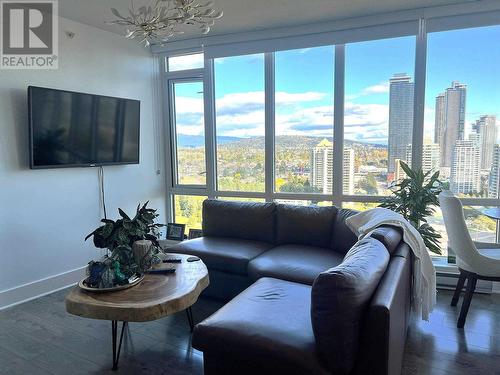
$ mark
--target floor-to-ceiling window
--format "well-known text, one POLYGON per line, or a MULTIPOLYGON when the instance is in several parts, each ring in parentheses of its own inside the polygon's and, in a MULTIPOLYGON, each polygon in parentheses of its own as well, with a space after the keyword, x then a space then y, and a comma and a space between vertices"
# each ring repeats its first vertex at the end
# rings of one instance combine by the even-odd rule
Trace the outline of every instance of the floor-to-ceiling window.
POLYGON ((216 174, 217 189, 223 191, 234 191, 263 192, 265 185, 265 155, 264 151, 265 135, 264 91, 264 54, 257 54, 214 59, 215 116, 216 148, 216 174))
POLYGON ((195 53, 186 55, 174 56, 164 59, 164 64, 166 76, 165 86, 167 94, 164 98, 169 103, 167 107, 170 126, 167 130, 169 157, 171 167, 168 179, 170 193, 168 199, 172 221, 186 225, 186 233, 191 229, 201 229, 202 202, 207 196, 207 162, 204 111, 204 90, 203 77, 204 57, 202 53, 195 53))
POLYGON ((206 185, 206 171, 203 100, 203 84, 201 80, 173 80, 170 82, 172 103, 171 103, 174 140, 173 147, 175 154, 175 181, 177 185, 206 185))
POLYGON ((344 156, 343 161, 347 171, 343 183, 343 192, 347 195, 390 195, 388 187, 391 182, 398 179, 401 172, 400 161, 411 162, 411 154, 413 123, 415 44, 415 36, 405 37, 347 44, 345 48, 344 156))
POLYGON ((287 193, 313 193, 332 194, 333 164, 333 149, 334 61, 334 46, 319 47, 276 52, 274 56, 275 60, 274 84, 275 88, 275 191, 287 193))
MULTIPOLYGON (((498 199, 500 149, 497 117, 500 113, 500 66, 497 62, 500 58, 500 45, 492 41, 500 41, 500 26, 490 26, 428 33, 428 38, 423 160, 423 168, 433 168, 440 171, 441 178, 447 187, 457 196, 468 199, 471 203, 476 200, 483 205, 487 205, 489 199, 498 199)), ((495 238, 495 222, 482 214, 483 206, 467 206, 465 212, 472 237, 477 241, 493 242, 495 238)), ((443 235, 442 246, 447 255, 447 239, 441 212, 437 211, 430 223, 443 235)))

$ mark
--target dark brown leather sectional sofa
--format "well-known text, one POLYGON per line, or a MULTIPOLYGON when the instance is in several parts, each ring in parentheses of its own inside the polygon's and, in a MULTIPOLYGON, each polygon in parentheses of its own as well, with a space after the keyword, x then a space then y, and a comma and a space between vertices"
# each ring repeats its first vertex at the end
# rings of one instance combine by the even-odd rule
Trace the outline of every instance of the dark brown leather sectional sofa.
POLYGON ((396 228, 380 227, 370 237, 358 242, 345 223, 345 219, 356 212, 334 207, 307 207, 268 203, 253 203, 206 200, 203 205, 203 237, 176 245, 168 251, 198 255, 209 268, 211 284, 205 294, 221 299, 231 300, 217 312, 196 326, 192 340, 193 346, 204 353, 205 374, 400 374, 410 310, 411 262, 410 248, 401 241, 401 234, 396 228))

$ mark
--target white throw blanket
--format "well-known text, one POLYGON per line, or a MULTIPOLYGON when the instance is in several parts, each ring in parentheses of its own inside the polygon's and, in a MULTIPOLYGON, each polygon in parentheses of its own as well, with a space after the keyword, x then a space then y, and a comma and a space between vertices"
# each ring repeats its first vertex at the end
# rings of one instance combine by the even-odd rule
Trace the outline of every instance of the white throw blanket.
POLYGON ((359 240, 367 236, 376 228, 383 225, 387 225, 402 228, 403 232, 403 240, 411 249, 414 255, 413 280, 413 308, 417 313, 421 312, 422 319, 427 320, 436 302, 436 273, 431 258, 420 234, 402 215, 388 209, 382 208, 376 208, 370 210, 364 211, 347 218, 346 223, 351 230, 357 235, 359 240))

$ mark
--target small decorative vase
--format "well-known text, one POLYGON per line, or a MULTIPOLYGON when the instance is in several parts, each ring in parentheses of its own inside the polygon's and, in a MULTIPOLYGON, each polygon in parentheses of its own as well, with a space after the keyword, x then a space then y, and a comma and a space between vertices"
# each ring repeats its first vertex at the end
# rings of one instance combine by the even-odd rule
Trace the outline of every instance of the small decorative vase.
POLYGON ((151 252, 152 242, 149 240, 138 240, 133 243, 132 248, 134 259, 137 265, 138 265, 142 272, 147 270, 151 267, 152 263, 152 256, 151 252))

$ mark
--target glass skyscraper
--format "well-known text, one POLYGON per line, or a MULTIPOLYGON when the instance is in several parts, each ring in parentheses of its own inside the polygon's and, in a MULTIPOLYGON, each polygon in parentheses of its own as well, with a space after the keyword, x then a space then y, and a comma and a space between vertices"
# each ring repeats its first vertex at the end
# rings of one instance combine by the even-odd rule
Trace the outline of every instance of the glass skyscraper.
POLYGON ((413 115, 414 84, 411 79, 407 74, 401 73, 393 76, 390 80, 389 124, 388 151, 388 170, 389 174, 394 174, 396 167, 396 159, 402 160, 406 160, 406 151, 407 145, 412 143, 413 115))
MULTIPOLYGON (((434 133, 441 135, 439 141, 441 152, 441 167, 448 168, 452 168, 453 156, 453 151, 457 140, 464 140, 464 135, 465 117, 466 93, 467 85, 457 82, 452 82, 451 87, 447 88, 444 97, 444 105, 436 106, 436 127, 441 128, 434 133)), ((436 103, 440 100, 438 95, 436 103)))

